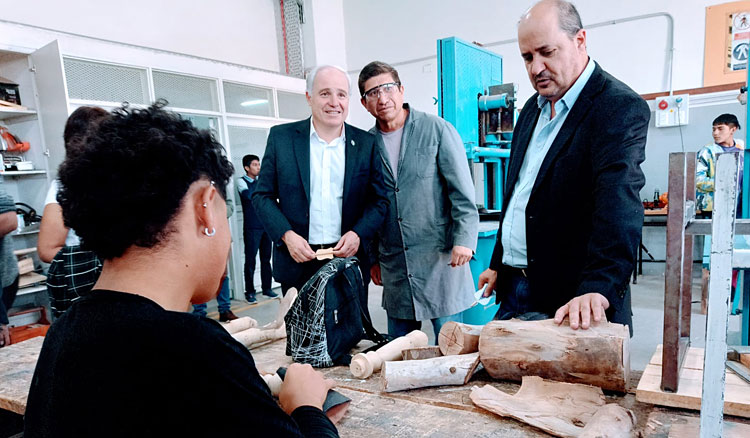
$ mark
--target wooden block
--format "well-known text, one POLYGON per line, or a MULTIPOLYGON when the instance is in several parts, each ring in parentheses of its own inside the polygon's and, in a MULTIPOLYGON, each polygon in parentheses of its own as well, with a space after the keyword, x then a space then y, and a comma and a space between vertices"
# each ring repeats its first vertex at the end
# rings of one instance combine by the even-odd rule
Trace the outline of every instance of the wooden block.
POLYGON ((624 392, 628 390, 630 368, 629 351, 629 332, 627 326, 608 322, 596 324, 585 330, 572 330, 566 321, 560 326, 550 319, 539 321, 492 321, 485 326, 480 334, 479 349, 480 359, 492 378, 519 381, 525 376, 536 376, 559 381, 588 384, 616 391, 624 392))
POLYGON ((19 275, 29 274, 27 273, 33 272, 34 268, 33 259, 27 257, 22 259, 18 261, 18 265, 19 275))
POLYGON ((444 324, 441 329, 438 336, 438 344, 443 355, 452 355, 473 353, 478 351, 479 347, 479 339, 483 326, 472 325, 449 321, 444 324))
MULTIPOLYGON (((688 350, 680 377, 678 391, 674 393, 663 392, 660 388, 661 378, 661 366, 662 346, 659 345, 643 373, 636 391, 636 400, 644 403, 688 409, 699 411, 701 407, 701 396, 703 377, 703 361, 704 349, 692 347, 688 350)), ((724 403, 724 414, 750 418, 750 383, 744 381, 731 370, 727 370, 726 377, 724 403)))
POLYGON ((46 280, 46 276, 32 272, 19 276, 19 288, 26 287, 46 280))
POLYGON ((750 353, 746 354, 740 354, 740 362, 747 367, 750 368, 750 353))
POLYGON ((32 248, 28 248, 16 250, 13 251, 14 256, 19 257, 26 255, 31 254, 37 251, 37 247, 30 247, 32 248))
POLYGON ((406 349, 402 350, 402 360, 420 360, 443 356, 438 346, 426 346, 424 347, 419 347, 406 349))
POLYGON ((318 260, 333 259, 334 257, 333 252, 333 248, 324 248, 322 249, 318 249, 316 252, 316 259, 318 260))

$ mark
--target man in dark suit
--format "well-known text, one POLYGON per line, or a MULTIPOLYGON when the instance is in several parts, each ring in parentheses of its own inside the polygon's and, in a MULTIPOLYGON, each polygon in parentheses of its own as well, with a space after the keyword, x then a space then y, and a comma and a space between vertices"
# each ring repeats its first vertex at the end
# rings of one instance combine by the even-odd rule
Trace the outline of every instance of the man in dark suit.
POLYGON ((253 204, 264 227, 275 244, 273 267, 274 278, 281 283, 283 294, 291 287, 300 288, 327 261, 314 258, 317 250, 331 248, 335 257, 358 256, 365 283, 369 277, 369 264, 362 242, 369 242, 382 224, 388 203, 375 136, 343 122, 348 114, 350 79, 344 70, 333 66, 322 66, 314 69, 308 76, 306 96, 312 112, 311 118, 297 122, 276 126, 270 130, 257 188, 253 197, 253 204))
POLYGON ((236 184, 241 201, 243 213, 243 229, 244 251, 245 258, 244 269, 245 299, 251 303, 257 302, 254 281, 256 255, 260 252, 261 284, 263 295, 273 298, 278 295, 272 291, 272 270, 271 266, 272 244, 259 219, 252 204, 252 196, 257 186, 257 181, 261 168, 259 156, 250 154, 243 157, 242 162, 245 175, 238 179, 236 184))
POLYGON ((592 322, 604 319, 629 325, 632 335, 632 320, 629 282, 641 233, 643 212, 638 193, 646 181, 640 167, 645 157, 645 145, 650 112, 646 103, 628 87, 601 69, 586 53, 586 34, 575 6, 565 1, 545 0, 534 5, 521 19, 518 27, 519 45, 531 82, 537 92, 524 106, 514 132, 501 217, 501 227, 489 269, 480 276, 479 286, 488 285, 485 295, 497 288, 501 307, 496 318, 544 319, 553 316, 559 325, 569 315, 571 328, 588 328, 592 322))

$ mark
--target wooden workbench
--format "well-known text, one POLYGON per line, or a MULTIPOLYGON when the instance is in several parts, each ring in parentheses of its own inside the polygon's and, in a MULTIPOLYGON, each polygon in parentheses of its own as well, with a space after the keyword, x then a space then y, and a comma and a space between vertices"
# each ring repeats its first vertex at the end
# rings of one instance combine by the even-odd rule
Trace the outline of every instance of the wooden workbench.
MULTIPOLYGON (((381 393, 379 373, 365 380, 354 379, 347 367, 340 366, 319 370, 327 377, 336 380, 338 391, 352 399, 348 412, 338 425, 341 436, 362 438, 375 437, 441 437, 450 438, 477 437, 549 437, 546 433, 515 420, 502 418, 474 406, 468 397, 472 386, 490 384, 507 393, 515 393, 519 387, 517 383, 492 380, 485 371, 478 372, 468 385, 459 387, 448 386, 390 393, 381 393)), ((30 340, 0 349, 0 408, 23 414, 33 373, 42 343, 42 337, 30 340)), ((607 403, 616 403, 634 412, 637 418, 637 429, 649 438, 669 438, 671 424, 693 424, 698 413, 676 409, 659 407, 635 401, 634 392, 641 374, 634 371, 631 381, 632 393, 624 394, 606 393, 607 403)), ((288 366, 292 359, 284 355, 285 341, 281 340, 251 350, 258 369, 264 373, 271 373, 281 366, 288 366)), ((366 348, 370 343, 362 342, 359 347, 366 348)), ((738 422, 749 422, 738 418, 738 422)))

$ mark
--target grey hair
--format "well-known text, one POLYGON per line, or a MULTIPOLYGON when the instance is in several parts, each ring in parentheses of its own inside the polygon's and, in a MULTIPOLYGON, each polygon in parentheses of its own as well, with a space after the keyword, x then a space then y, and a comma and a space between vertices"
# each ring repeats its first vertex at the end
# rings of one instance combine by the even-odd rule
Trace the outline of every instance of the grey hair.
POLYGON ((351 91, 351 79, 346 71, 342 68, 338 66, 334 65, 321 65, 314 68, 307 74, 306 81, 306 92, 310 95, 312 95, 313 89, 314 81, 318 73, 323 70, 330 69, 334 69, 339 71, 343 73, 347 80, 348 85, 347 90, 349 94, 351 91))
MULTIPOLYGON (((558 12, 559 29, 572 38, 583 28, 582 22, 579 14, 575 6, 570 2, 563 0, 548 0, 555 4, 558 12)), ((528 15, 530 8, 522 15, 521 20, 523 20, 528 15)), ((533 7, 545 0, 536 3, 533 7)))

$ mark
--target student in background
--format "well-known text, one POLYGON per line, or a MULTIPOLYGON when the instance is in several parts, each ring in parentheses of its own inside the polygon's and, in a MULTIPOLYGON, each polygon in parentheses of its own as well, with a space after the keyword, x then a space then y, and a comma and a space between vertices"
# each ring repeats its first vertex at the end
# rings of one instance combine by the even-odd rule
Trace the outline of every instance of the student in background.
POLYGON ((254 283, 254 276, 256 261, 256 256, 260 251, 260 261, 262 294, 272 298, 278 295, 272 291, 272 268, 270 263, 272 252, 272 243, 256 213, 251 200, 253 194, 258 186, 257 182, 261 167, 259 157, 255 155, 245 155, 241 161, 246 174, 237 180, 237 186, 243 208, 243 228, 245 263, 244 268, 245 297, 248 302, 253 303, 257 301, 254 283))
MULTIPOLYGON (((38 255, 43 262, 51 263, 47 277, 47 287, 50 300, 50 305, 54 318, 59 317, 70 305, 72 301, 86 295, 96 281, 101 270, 101 263, 94 253, 80 249, 80 241, 75 231, 65 225, 61 208, 57 200, 59 185, 58 180, 53 180, 47 194, 38 240, 38 255)), ((108 117, 109 113, 102 108, 84 106, 77 109, 69 116, 63 134, 66 156, 74 154, 82 147, 88 134, 101 121, 108 117)))
POLYGON ((715 119, 712 124, 712 130, 713 142, 706 145, 698 151, 696 159, 696 198, 697 208, 700 212, 698 216, 704 218, 711 218, 713 209, 716 158, 718 153, 735 153, 739 154, 740 170, 738 184, 738 207, 737 214, 741 214, 741 194, 743 171, 744 145, 741 140, 735 140, 734 133, 741 128, 736 116, 732 114, 722 114, 715 119))
POLYGON ((10 343, 9 329, 8 328, 9 321, 7 313, 11 306, 14 300, 18 289, 19 279, 19 275, 18 266, 16 258, 13 254, 13 245, 9 234, 16 230, 18 224, 15 205, 13 198, 4 191, 2 181, 2 177, 0 175, 0 348, 10 343))

